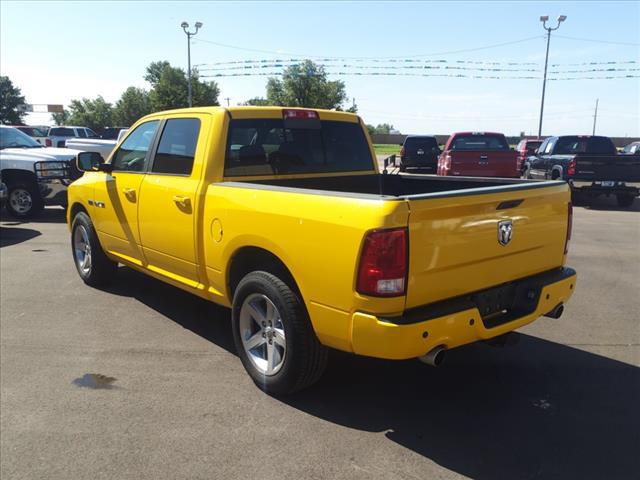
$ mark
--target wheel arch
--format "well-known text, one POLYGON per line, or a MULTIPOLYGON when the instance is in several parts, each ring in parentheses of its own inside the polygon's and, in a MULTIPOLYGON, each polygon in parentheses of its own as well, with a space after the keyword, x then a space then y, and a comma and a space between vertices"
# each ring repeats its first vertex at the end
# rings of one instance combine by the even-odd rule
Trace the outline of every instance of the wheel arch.
POLYGON ((227 271, 226 280, 226 285, 230 303, 232 303, 234 294, 237 286, 244 276, 253 271, 260 270, 269 272, 279 277, 292 288, 304 303, 299 287, 293 275, 282 259, 273 253, 263 248, 254 246, 244 246, 237 249, 231 257, 227 271))
POLYGON ((37 185, 37 178, 35 173, 27 170, 19 169, 13 169, 2 169, 2 181, 10 188, 14 184, 20 182, 29 182, 37 185))

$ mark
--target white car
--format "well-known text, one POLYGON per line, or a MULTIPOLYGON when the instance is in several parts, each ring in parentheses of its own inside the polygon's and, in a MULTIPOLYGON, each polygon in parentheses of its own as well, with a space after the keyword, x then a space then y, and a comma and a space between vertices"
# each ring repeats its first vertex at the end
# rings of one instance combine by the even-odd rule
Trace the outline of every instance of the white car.
POLYGON ((77 138, 73 138, 66 141, 66 147, 87 152, 94 152, 98 153, 106 160, 122 137, 123 137, 129 129, 122 129, 118 135, 117 140, 92 139, 77 138))
POLYGON ((6 205, 8 213, 17 218, 29 218, 35 216, 47 205, 60 205, 66 207, 67 203, 67 186, 83 174, 76 169, 75 158, 79 151, 65 148, 44 147, 27 135, 12 127, 0 126, 0 173, 8 191, 6 205))
POLYGON ((66 141, 73 138, 99 138, 95 132, 89 128, 76 126, 56 126, 49 129, 47 138, 45 141, 45 145, 51 147, 59 147, 64 148, 66 145, 66 141))

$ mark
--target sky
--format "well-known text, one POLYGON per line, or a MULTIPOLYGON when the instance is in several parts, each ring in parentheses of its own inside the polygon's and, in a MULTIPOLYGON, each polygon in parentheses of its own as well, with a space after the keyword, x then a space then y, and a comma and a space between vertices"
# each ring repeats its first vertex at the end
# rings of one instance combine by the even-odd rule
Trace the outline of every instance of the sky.
MULTIPOLYGON (((187 70, 187 38, 180 26, 181 21, 204 23, 191 45, 192 64, 198 65, 202 74, 212 74, 211 63, 273 60, 330 58, 329 79, 344 81, 350 102, 354 99, 365 122, 372 124, 389 123, 406 134, 446 134, 456 131, 500 131, 508 135, 537 134, 546 41, 539 15, 548 15, 553 21, 560 13, 569 17, 551 37, 549 67, 549 77, 579 79, 547 81, 543 135, 592 133, 595 102, 599 99, 597 133, 612 136, 640 136, 640 77, 590 80, 583 77, 640 75, 640 2, 365 2, 207 2, 109 1, 35 2, 3 0, 0 4, 0 74, 8 76, 32 104, 68 104, 71 99, 101 96, 114 103, 128 86, 149 87, 142 75, 151 61, 164 60, 187 70), (339 75, 335 73, 426 72, 428 76, 339 75), (429 70, 405 69, 407 65, 440 66, 429 70), (610 67, 623 70, 608 73, 584 71, 610 67), (433 74, 463 74, 464 78, 433 76, 433 74), (578 65, 593 62, 617 62, 612 65, 578 65), (499 68, 498 72, 481 71, 477 68, 499 68), (469 78, 499 75, 499 79, 469 78), (445 70, 444 66, 456 66, 462 70, 445 70), (402 58, 414 62, 394 63, 402 58)), ((265 93, 266 76, 213 77, 221 89, 220 103, 234 105, 265 93)), ((230 70, 238 64, 226 64, 216 73, 274 72, 279 69, 230 70)), ((33 124, 52 124, 49 114, 35 113, 26 120, 33 124)))

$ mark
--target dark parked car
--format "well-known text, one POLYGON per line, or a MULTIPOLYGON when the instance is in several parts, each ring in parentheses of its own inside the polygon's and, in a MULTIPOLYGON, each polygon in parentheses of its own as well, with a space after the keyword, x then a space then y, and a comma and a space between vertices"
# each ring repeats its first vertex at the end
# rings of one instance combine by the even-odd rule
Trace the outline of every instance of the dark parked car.
POLYGON ((129 127, 106 127, 100 134, 100 139, 107 140, 117 140, 119 135, 120 131, 125 130, 129 127))
POLYGON ((400 163, 399 167, 401 172, 405 172, 408 169, 419 169, 427 173, 436 173, 438 158, 440 151, 436 138, 433 136, 407 136, 401 145, 400 158, 400 163))
POLYGON ((530 156, 525 164, 523 174, 524 178, 560 180, 565 180, 571 185, 572 193, 590 197, 601 195, 615 195, 620 206, 629 207, 640 193, 640 155, 619 154, 610 138, 602 136, 572 136, 547 137, 534 155, 530 156))
POLYGON ((622 154, 631 155, 640 155, 640 141, 636 141, 629 144, 624 147, 622 151, 622 154))

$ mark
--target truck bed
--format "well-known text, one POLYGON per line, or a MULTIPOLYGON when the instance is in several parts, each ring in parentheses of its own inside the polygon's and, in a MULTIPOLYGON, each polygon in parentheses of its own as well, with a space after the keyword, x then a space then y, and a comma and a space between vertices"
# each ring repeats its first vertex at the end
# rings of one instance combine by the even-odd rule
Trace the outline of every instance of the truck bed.
POLYGON ((416 199, 424 197, 435 197, 458 196, 469 194, 476 194, 544 187, 562 182, 542 182, 531 180, 495 178, 459 177, 443 177, 431 175, 403 175, 381 174, 369 174, 365 175, 341 176, 258 180, 243 182, 228 182, 239 186, 243 183, 248 186, 256 187, 261 185, 266 187, 273 186, 291 189, 299 189, 319 191, 326 193, 333 192, 350 196, 364 196, 406 198, 416 199))

